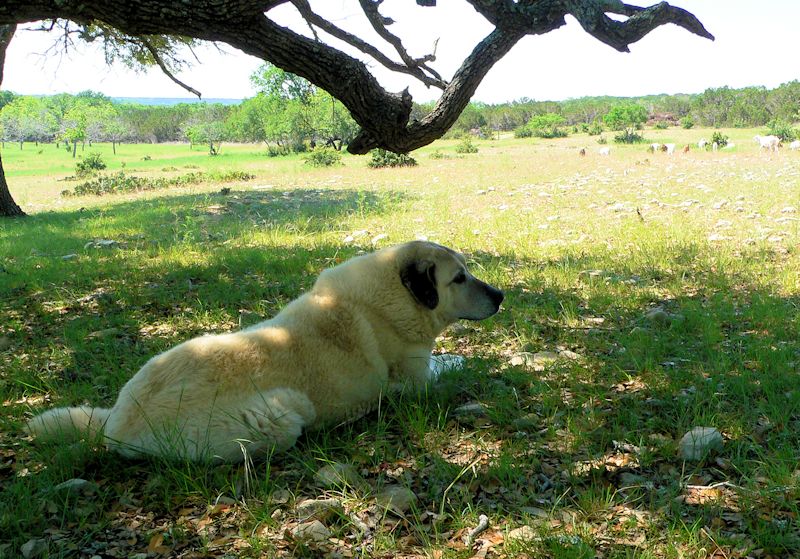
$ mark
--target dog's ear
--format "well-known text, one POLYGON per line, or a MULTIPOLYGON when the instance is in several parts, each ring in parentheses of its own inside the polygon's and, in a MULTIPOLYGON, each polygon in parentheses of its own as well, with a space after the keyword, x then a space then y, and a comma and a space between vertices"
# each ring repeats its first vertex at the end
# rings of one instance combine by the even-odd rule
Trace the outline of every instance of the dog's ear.
POLYGON ((403 284, 419 303, 431 309, 435 309, 438 304, 439 300, 438 292, 436 287, 435 270, 435 263, 426 260, 421 261, 412 261, 400 270, 400 277, 403 284))

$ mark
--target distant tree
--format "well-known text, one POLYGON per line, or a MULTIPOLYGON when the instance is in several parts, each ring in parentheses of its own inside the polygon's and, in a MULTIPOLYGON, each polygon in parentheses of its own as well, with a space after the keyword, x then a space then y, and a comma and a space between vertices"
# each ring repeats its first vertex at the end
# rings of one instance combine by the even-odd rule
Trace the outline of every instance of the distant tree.
POLYGON ((614 106, 603 119, 606 125, 613 130, 623 132, 617 138, 619 142, 627 143, 631 143, 638 140, 641 137, 635 132, 647 121, 648 113, 644 106, 632 103, 625 103, 614 106))
POLYGON ((569 134, 563 128, 566 122, 565 118, 559 114, 551 113, 536 115, 532 117, 525 126, 530 130, 532 135, 542 138, 552 138, 565 137, 569 134))
POLYGON ((131 134, 131 130, 127 123, 119 115, 115 114, 104 124, 103 131, 104 140, 112 143, 112 151, 115 156, 116 153, 116 145, 129 138, 131 134))
POLYGON ((192 145, 207 145, 209 150, 209 155, 213 156, 218 155, 222 143, 226 138, 227 134, 225 125, 226 117, 226 110, 224 106, 220 104, 202 104, 197 110, 186 126, 184 132, 186 137, 192 145))

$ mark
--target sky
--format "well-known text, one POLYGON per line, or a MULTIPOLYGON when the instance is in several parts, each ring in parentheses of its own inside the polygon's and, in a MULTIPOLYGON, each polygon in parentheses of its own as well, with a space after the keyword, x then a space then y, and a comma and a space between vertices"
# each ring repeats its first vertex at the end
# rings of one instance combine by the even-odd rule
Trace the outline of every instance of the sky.
MULTIPOLYGON (((665 93, 698 93, 710 87, 762 85, 772 88, 800 77, 800 54, 796 31, 800 18, 800 0, 671 0, 672 4, 693 12, 716 38, 712 43, 673 25, 662 26, 631 46, 631 53, 619 53, 585 33, 576 21, 568 16, 566 26, 545 35, 525 37, 491 70, 473 97, 476 102, 500 103, 525 97, 537 100, 557 100, 598 95, 629 96, 665 93)), ((21 25, 8 50, 2 88, 22 94, 76 93, 90 88, 112 97, 190 97, 189 93, 172 82, 157 69, 137 73, 121 65, 107 66, 98 48, 83 44, 65 54, 53 48, 59 37, 32 29, 36 24, 21 25)), ((380 10, 397 22, 389 28, 402 38, 413 56, 430 53, 436 42, 437 61, 431 65, 448 79, 474 47, 492 27, 464 1, 440 0, 435 8, 418 7, 413 0, 385 0, 380 10)), ((223 44, 220 48, 202 45, 196 52, 200 61, 177 76, 208 98, 242 99, 256 94, 248 78, 262 62, 223 44)), ((342 27, 366 37, 376 37, 354 0, 311 0, 312 7, 342 27)), ((390 73, 374 62, 369 66, 385 88, 395 92, 408 86, 416 102, 437 99, 439 90, 429 89, 412 78, 390 73)), ((279 22, 308 35, 308 30, 288 4, 269 14, 279 22)), ((656 0, 645 2, 627 1, 647 6, 656 0)))

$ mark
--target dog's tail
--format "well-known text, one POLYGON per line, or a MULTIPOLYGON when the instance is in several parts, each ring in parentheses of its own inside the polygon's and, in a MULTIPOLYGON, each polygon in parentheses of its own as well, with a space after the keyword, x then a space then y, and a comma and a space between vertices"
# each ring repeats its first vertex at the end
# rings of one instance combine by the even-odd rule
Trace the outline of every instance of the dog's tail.
POLYGON ((99 438, 102 434, 111 409, 83 406, 81 407, 57 408, 49 410, 27 421, 26 430, 42 441, 56 441, 75 440, 82 437, 89 438, 99 438))

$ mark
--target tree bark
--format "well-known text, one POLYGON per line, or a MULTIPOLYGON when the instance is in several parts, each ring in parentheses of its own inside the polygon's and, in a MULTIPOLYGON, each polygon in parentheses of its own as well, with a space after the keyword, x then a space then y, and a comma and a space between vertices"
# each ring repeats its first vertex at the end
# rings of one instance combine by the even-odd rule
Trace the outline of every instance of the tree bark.
MULTIPOLYGON (((2 159, 0 155, 0 216, 23 216, 27 214, 16 204, 9 190, 2 164, 2 159)), ((13 24, 11 25, 0 25, 0 84, 2 84, 4 63, 6 50, 17 26, 13 24)))

